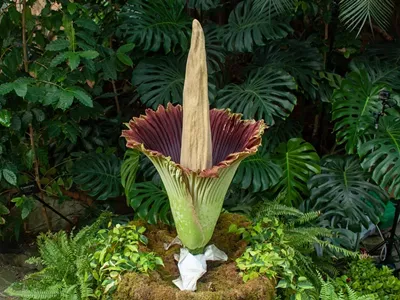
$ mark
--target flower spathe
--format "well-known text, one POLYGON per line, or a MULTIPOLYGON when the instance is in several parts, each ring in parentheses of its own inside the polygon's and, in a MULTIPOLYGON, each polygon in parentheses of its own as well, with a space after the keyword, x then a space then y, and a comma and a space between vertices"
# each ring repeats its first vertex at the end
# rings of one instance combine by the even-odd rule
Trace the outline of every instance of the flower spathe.
POLYGON ((178 235, 184 246, 191 250, 201 249, 208 243, 212 236, 217 221, 220 214, 225 196, 234 175, 241 161, 248 156, 255 154, 261 143, 261 137, 266 127, 263 121, 241 120, 241 115, 232 113, 228 110, 210 109, 210 119, 212 143, 212 168, 193 171, 184 167, 180 164, 182 137, 183 110, 181 106, 168 104, 167 109, 160 105, 156 111, 147 108, 145 115, 131 120, 128 125, 128 130, 123 131, 122 136, 126 138, 128 148, 136 149, 144 153, 152 162, 158 171, 166 189, 178 235))

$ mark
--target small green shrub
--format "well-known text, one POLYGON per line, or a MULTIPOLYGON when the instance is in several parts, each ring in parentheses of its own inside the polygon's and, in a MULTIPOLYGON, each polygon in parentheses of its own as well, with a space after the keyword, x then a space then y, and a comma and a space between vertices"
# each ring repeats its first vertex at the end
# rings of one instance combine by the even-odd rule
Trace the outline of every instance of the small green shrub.
POLYGON ((83 229, 75 235, 68 236, 64 231, 53 234, 39 235, 38 242, 40 257, 28 259, 30 263, 43 266, 42 270, 26 276, 22 282, 12 284, 6 291, 8 295, 18 297, 24 300, 38 299, 63 300, 110 299, 118 284, 123 273, 129 271, 144 273, 154 269, 159 265, 163 265, 162 259, 151 253, 140 251, 139 245, 147 243, 147 239, 143 234, 145 228, 132 225, 118 225, 111 227, 112 222, 108 223, 108 229, 102 229, 111 216, 105 213, 95 223, 83 229))
POLYGON ((347 274, 340 277, 336 278, 336 283, 342 287, 347 283, 350 287, 360 295, 373 294, 377 299, 384 300, 391 300, 400 299, 400 280, 392 275, 392 270, 385 266, 381 268, 377 268, 371 259, 359 259, 361 260, 354 261, 350 264, 350 268, 347 274))
POLYGON ((267 203, 258 209, 254 224, 246 228, 238 228, 234 225, 230 226, 230 231, 242 234, 243 239, 248 241, 249 245, 245 252, 236 261, 244 281, 250 280, 259 276, 274 277, 279 281, 277 286, 287 299, 291 299, 292 296, 299 295, 309 291, 313 285, 318 291, 321 285, 318 272, 333 276, 337 274, 333 264, 332 255, 341 255, 347 257, 357 257, 357 254, 331 244, 328 239, 333 237, 332 230, 315 226, 311 223, 320 216, 318 212, 303 213, 295 208, 273 203, 267 203), (323 256, 319 257, 316 252, 316 246, 323 250, 323 256))
POLYGON ((139 247, 140 243, 147 244, 147 239, 143 234, 146 229, 143 227, 138 227, 129 224, 125 225, 117 224, 114 228, 105 229, 99 230, 96 240, 95 252, 90 255, 90 265, 92 269, 92 275, 97 287, 94 294, 97 298, 101 298, 104 294, 110 294, 115 291, 117 286, 121 279, 121 275, 127 271, 142 273, 146 273, 150 270, 154 270, 159 265, 163 265, 162 259, 153 253, 140 252, 139 247))

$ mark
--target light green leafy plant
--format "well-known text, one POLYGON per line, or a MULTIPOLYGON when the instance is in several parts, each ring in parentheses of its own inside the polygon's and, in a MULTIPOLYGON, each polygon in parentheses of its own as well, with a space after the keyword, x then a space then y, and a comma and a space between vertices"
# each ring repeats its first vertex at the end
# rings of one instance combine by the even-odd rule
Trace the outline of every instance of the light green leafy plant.
POLYGON ((147 253, 139 250, 140 244, 147 244, 147 239, 143 234, 146 229, 143 227, 138 227, 129 224, 125 225, 118 224, 111 228, 111 222, 108 229, 101 229, 97 234, 94 244, 94 249, 93 253, 89 255, 89 260, 93 278, 96 283, 92 285, 97 287, 94 291, 94 296, 99 299, 104 299, 108 296, 111 300, 111 294, 115 291, 123 273, 128 271, 142 273, 146 273, 154 269, 159 265, 163 265, 162 259, 153 253, 147 253))

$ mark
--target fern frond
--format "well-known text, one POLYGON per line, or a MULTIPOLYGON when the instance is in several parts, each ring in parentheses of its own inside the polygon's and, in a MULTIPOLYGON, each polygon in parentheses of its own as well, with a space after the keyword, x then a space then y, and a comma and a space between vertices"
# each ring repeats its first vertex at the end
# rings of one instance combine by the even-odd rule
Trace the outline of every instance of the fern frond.
POLYGON ((321 213, 318 211, 311 211, 313 212, 309 212, 305 213, 299 217, 299 218, 294 221, 294 224, 297 224, 302 225, 307 223, 311 223, 311 222, 316 220, 320 215, 321 213))
POLYGON ((46 289, 23 289, 24 287, 23 288, 21 284, 14 284, 7 288, 5 292, 9 295, 15 297, 19 297, 25 299, 35 300, 50 299, 60 299, 60 293, 62 285, 60 284, 56 284, 52 286, 46 287, 46 289))
POLYGON ((336 246, 327 241, 319 240, 320 239, 315 239, 315 243, 319 245, 324 248, 328 249, 331 251, 335 253, 339 253, 346 257, 359 258, 359 254, 356 252, 350 251, 344 248, 336 246))
POLYGON ((260 217, 279 217, 284 216, 301 217, 304 215, 301 211, 293 207, 291 207, 284 205, 276 203, 266 203, 261 209, 258 215, 260 217))

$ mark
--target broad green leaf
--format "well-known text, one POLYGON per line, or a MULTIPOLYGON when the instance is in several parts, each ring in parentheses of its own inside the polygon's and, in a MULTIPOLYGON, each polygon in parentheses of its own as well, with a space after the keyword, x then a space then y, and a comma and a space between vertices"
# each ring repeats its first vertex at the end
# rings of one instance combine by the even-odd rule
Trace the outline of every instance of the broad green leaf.
POLYGON ((75 12, 77 8, 77 4, 75 3, 68 3, 67 9, 70 14, 73 15, 75 12))
POLYGON ((275 162, 280 165, 283 171, 283 175, 278 183, 274 188, 274 193, 283 193, 287 196, 283 200, 285 205, 293 206, 297 206, 301 203, 303 196, 307 196, 308 192, 307 183, 310 177, 314 174, 320 173, 319 157, 312 145, 299 138, 293 138, 286 143, 282 143, 276 150, 274 157, 275 162))
POLYGON ((1 110, 0 111, 0 125, 7 127, 10 127, 11 125, 11 116, 12 116, 10 111, 3 109, 1 110))
POLYGON ((165 53, 168 53, 178 46, 184 50, 188 48, 190 33, 190 20, 184 11, 185 1, 175 1, 155 0, 151 1, 139 0, 135 0, 124 6, 120 15, 122 23, 119 29, 128 42, 133 43, 143 48, 143 50, 156 52, 163 48, 165 53))
POLYGON ((220 2, 220 0, 189 0, 188 3, 188 7, 192 9, 198 9, 206 11, 206 10, 210 10, 216 8, 221 5, 220 2))
POLYGON ((308 186, 311 192, 310 198, 310 202, 313 211, 321 211, 323 214, 322 218, 327 220, 335 227, 344 227, 351 226, 351 228, 357 227, 357 230, 361 230, 360 224, 368 228, 370 220, 376 224, 384 210, 384 205, 383 200, 387 200, 387 195, 377 186, 368 182, 368 174, 362 170, 359 161, 356 157, 350 156, 339 157, 338 156, 324 158, 321 162, 321 174, 314 175, 309 181, 308 186), (379 196, 377 199, 371 192, 379 196))
POLYGON ((32 123, 33 119, 33 115, 31 111, 27 111, 23 114, 22 119, 22 123, 26 126, 32 123))
POLYGON ((70 68, 72 70, 76 69, 79 66, 80 62, 80 54, 76 52, 69 52, 67 55, 70 68))
POLYGON ((283 71, 271 69, 267 67, 255 69, 250 73, 246 81, 242 85, 232 84, 228 85, 218 92, 217 106, 220 108, 229 108, 233 111, 243 113, 245 118, 254 119, 264 119, 267 125, 273 125, 276 118, 285 119, 292 111, 297 100, 295 96, 289 91, 296 89, 296 84, 293 78, 287 73, 283 71))
POLYGON ((122 194, 121 176, 120 172, 121 166, 121 161, 114 155, 108 156, 104 154, 89 154, 76 161, 74 164, 72 172, 74 182, 79 185, 81 189, 88 192, 89 195, 99 200, 105 200, 119 196, 122 194))
POLYGON ((283 20, 279 17, 280 13, 274 7, 266 6, 263 7, 255 4, 254 0, 246 0, 241 2, 240 2, 230 14, 227 24, 224 29, 224 33, 223 37, 229 51, 247 52, 251 52, 255 46, 263 46, 267 40, 274 40, 281 39, 287 36, 288 33, 294 31, 287 20, 283 20))
MULTIPOLYGON (((147 106, 156 109, 160 104, 166 106, 169 102, 173 104, 182 103, 183 86, 184 82, 186 61, 186 56, 178 57, 169 55, 165 57, 142 60, 132 73, 132 83, 138 87, 137 90, 140 96, 140 101, 147 106)), ((209 99, 211 103, 215 98, 215 86, 213 82, 213 77, 209 77, 209 99)))
POLYGON ((79 19, 74 22, 74 23, 78 25, 78 27, 80 27, 88 30, 94 32, 98 31, 99 29, 98 25, 92 20, 90 19, 79 19))
POLYGON ((28 90, 28 88, 27 84, 21 82, 17 82, 17 81, 13 83, 13 86, 14 90, 18 96, 24 98, 28 90))
POLYGON ((36 121, 41 122, 45 120, 45 114, 42 110, 35 108, 34 108, 30 111, 32 111, 35 117, 36 121))
POLYGON ((12 171, 8 169, 4 169, 2 170, 3 178, 10 184, 16 186, 17 184, 17 178, 16 174, 12 171))
POLYGON ((243 189, 248 189, 253 192, 258 192, 263 191, 277 184, 282 175, 282 170, 280 166, 274 163, 268 154, 258 153, 257 154, 249 157, 244 160, 240 165, 237 171, 233 180, 233 183, 238 184, 243 189))
POLYGON ((61 91, 59 100, 56 106, 56 107, 61 109, 64 110, 68 109, 72 105, 74 97, 74 94, 71 92, 67 90, 62 90, 64 91, 61 91))
POLYGON ((125 152, 124 160, 121 167, 121 181, 123 188, 124 186, 126 196, 128 196, 129 192, 131 191, 136 179, 136 174, 138 170, 139 166, 139 164, 140 152, 130 149, 125 152))
POLYGON ((115 63, 115 59, 114 57, 110 57, 110 58, 105 60, 102 64, 102 68, 104 72, 104 79, 107 80, 116 80, 117 78, 117 73, 115 63))
POLYGON ((117 55, 118 60, 122 62, 124 64, 128 66, 133 66, 133 62, 129 56, 123 53, 121 53, 117 52, 116 57, 117 55))
POLYGON ((51 51, 60 51, 68 48, 69 44, 69 41, 62 39, 58 39, 51 42, 46 46, 46 50, 51 51))
POLYGON ((385 84, 378 83, 372 84, 365 70, 358 72, 350 72, 342 82, 340 89, 336 90, 333 95, 332 114, 332 120, 335 121, 334 130, 336 133, 336 137, 338 144, 345 144, 347 154, 354 154, 359 146, 363 143, 367 130, 374 126, 375 120, 374 114, 380 113, 382 108, 382 104, 379 100, 379 92, 385 88, 385 84))
POLYGON ((362 165, 363 169, 372 172, 372 178, 382 189, 387 189, 388 193, 396 199, 400 199, 400 177, 398 173, 400 169, 400 118, 392 116, 386 116, 381 118, 377 131, 374 133, 374 137, 361 145, 359 149, 359 154, 362 159, 362 165))
POLYGON ((88 51, 83 51, 79 53, 80 57, 87 59, 94 59, 98 57, 99 55, 100 54, 96 51, 92 50, 86 50, 88 51))
POLYGON ((14 88, 13 83, 5 83, 0 85, 0 95, 5 95, 11 92, 14 88))
POLYGON ((51 67, 55 67, 64 62, 67 60, 67 52, 66 52, 58 54, 51 62, 50 65, 51 67))
POLYGON ((72 87, 68 89, 68 92, 72 93, 77 100, 82 104, 88 107, 93 107, 93 101, 92 99, 84 90, 77 87, 72 87))
POLYGON ((136 211, 139 217, 146 220, 151 224, 157 224, 158 219, 159 220, 167 224, 172 224, 171 213, 168 198, 166 191, 158 186, 151 182, 135 183, 132 189, 128 196, 129 205, 136 211))
POLYGON ((0 204, 0 215, 5 215, 10 213, 9 209, 1 203, 0 204))
POLYGON ((117 53, 122 53, 126 54, 128 52, 132 51, 134 49, 135 45, 136 44, 130 43, 123 45, 122 46, 118 48, 117 53))

